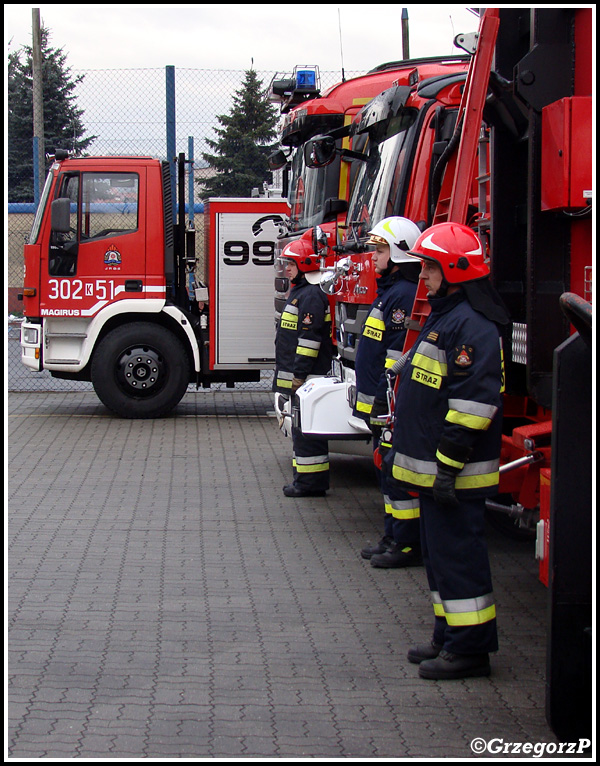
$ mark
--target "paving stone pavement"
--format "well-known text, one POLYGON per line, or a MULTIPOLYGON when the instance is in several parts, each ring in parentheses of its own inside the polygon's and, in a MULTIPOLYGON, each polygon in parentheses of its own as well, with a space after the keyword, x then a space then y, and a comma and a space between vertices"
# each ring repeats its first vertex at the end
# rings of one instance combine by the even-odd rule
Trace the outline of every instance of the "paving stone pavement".
POLYGON ((421 680, 405 655, 411 644, 428 639, 432 621, 424 569, 376 570, 359 556, 361 546, 381 536, 382 506, 368 458, 331 455, 332 489, 324 499, 289 499, 280 491, 291 475, 291 442, 277 430, 269 392, 208 391, 188 394, 172 416, 148 422, 113 418, 90 392, 8 395, 8 703, 7 756, 14 758, 307 759, 470 758, 472 739, 557 743, 545 719, 545 588, 538 580, 532 542, 515 542, 490 529, 489 542, 498 612, 500 651, 492 658, 492 677, 444 683, 421 680))

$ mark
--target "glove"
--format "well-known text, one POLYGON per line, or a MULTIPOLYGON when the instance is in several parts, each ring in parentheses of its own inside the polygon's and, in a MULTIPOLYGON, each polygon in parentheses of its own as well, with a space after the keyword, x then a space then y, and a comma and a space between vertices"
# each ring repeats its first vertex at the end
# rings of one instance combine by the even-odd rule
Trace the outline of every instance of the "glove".
POLYGON ((305 379, 302 379, 294 377, 292 381, 292 385, 291 390, 292 395, 305 383, 305 379))
POLYGON ((449 506, 458 506, 458 501, 455 492, 455 485, 457 472, 438 464, 437 473, 433 486, 433 496, 435 501, 439 504, 449 506))

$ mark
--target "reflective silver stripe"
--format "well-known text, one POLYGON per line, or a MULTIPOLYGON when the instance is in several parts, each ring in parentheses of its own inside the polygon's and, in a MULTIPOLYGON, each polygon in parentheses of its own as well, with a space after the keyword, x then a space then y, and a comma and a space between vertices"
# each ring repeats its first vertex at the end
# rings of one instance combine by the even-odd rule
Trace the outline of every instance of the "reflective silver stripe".
POLYGON ((450 399, 448 403, 449 410, 446 416, 446 420, 475 430, 487 430, 499 408, 495 406, 469 400, 455 399, 450 399))
POLYGON ((490 593, 483 596, 467 599, 443 600, 443 606, 446 620, 449 626, 469 626, 482 624, 495 619, 496 615, 495 603, 493 593, 490 593))
POLYGON ((313 341, 301 338, 300 337, 296 350, 296 354, 304 355, 306 356, 317 357, 321 345, 321 341, 313 341))
POLYGON ((316 473, 329 470, 329 464, 328 455, 315 456, 309 457, 299 457, 294 454, 293 461, 293 465, 298 473, 316 473))
POLYGON ((443 600, 444 609, 447 614, 451 613, 472 612, 479 611, 487 608, 495 603, 494 594, 489 593, 482 596, 466 599, 461 599, 443 600))
POLYGON ((468 599, 452 599, 442 600, 438 591, 430 591, 435 615, 446 619, 449 626, 469 626, 482 624, 496 618, 495 602, 493 593, 468 599))
POLYGON ((420 506, 418 498, 412 498, 408 500, 391 500, 388 496, 384 496, 385 512, 397 519, 401 520, 416 519, 420 518, 420 506))
POLYGON ((358 411, 370 413, 372 409, 375 397, 365 394, 358 392, 356 406, 358 411))
POLYGON ((447 375, 447 359, 445 351, 430 343, 422 341, 417 348, 411 362, 412 366, 417 366, 430 372, 443 375, 447 375))
POLYGON ((394 460, 394 464, 400 468, 404 468, 412 472, 420 474, 432 474, 434 477, 437 472, 437 463, 434 461, 428 461, 417 459, 401 453, 395 453, 394 460))
MULTIPOLYGON (((394 478, 400 481, 406 481, 418 486, 429 487, 433 486, 437 472, 437 462, 420 460, 395 452, 392 473, 394 478)), ((457 477, 456 482, 456 489, 474 489, 480 487, 496 486, 499 480, 499 460, 467 463, 457 477)))
POLYGON ((435 591, 431 591, 431 597, 434 611, 434 615, 438 617, 444 617, 444 609, 442 601, 439 592, 435 591))
POLYGON ((401 351, 397 351, 390 349, 387 352, 385 363, 386 368, 392 367, 395 363, 401 359, 403 355, 401 351))
POLYGON ((499 459, 493 459, 493 460, 477 462, 467 463, 460 475, 467 476, 473 476, 490 473, 499 470, 499 459))
POLYGON ((382 311, 376 308, 374 308, 370 311, 369 316, 369 318, 374 318, 374 319, 383 321, 384 316, 382 311))
POLYGON ((298 307, 294 305, 290 304, 287 304, 284 310, 284 314, 285 313, 293 314, 297 316, 298 314, 298 307))
POLYGON ((294 456, 295 461, 297 465, 306 465, 304 466, 319 464, 328 462, 328 456, 326 453, 325 455, 305 457, 294 456))

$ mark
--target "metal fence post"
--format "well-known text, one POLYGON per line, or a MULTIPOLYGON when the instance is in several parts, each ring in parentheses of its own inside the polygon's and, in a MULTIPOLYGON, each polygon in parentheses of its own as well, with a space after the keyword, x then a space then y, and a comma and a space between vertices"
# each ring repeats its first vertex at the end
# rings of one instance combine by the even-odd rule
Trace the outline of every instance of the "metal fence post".
POLYGON ((166 140, 167 158, 171 167, 171 195, 174 202, 173 207, 173 223, 176 223, 176 158, 176 112, 175 89, 175 67, 171 65, 166 65, 166 140))

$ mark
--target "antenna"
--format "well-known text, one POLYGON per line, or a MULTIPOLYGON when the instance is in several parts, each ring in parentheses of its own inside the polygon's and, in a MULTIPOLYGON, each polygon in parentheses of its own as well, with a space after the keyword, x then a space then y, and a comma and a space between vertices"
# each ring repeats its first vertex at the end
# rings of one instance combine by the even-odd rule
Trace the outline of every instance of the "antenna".
POLYGON ((345 74, 344 70, 343 51, 342 36, 341 25, 341 15, 340 8, 338 8, 338 22, 340 42, 341 68, 342 82, 345 82, 345 74))

